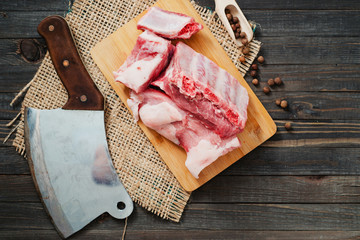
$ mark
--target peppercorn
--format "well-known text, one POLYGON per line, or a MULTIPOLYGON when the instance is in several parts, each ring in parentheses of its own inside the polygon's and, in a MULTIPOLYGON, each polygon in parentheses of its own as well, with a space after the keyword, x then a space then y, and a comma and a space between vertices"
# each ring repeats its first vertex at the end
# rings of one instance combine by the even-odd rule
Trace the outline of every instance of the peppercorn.
POLYGON ((243 48, 242 53, 246 55, 249 54, 250 50, 248 47, 244 47, 246 48, 243 48))
POLYGON ((286 107, 287 109, 288 104, 286 100, 282 100, 280 104, 281 108, 285 109, 286 107))
POLYGON ((238 23, 239 21, 240 20, 236 17, 233 17, 233 21, 234 23, 238 23))
POLYGON ((244 56, 241 56, 239 59, 240 62, 244 63, 246 60, 244 56))
POLYGON ((248 42, 249 41, 245 38, 241 38, 243 39, 241 41, 243 45, 246 45, 248 42))
POLYGON ((251 72, 250 70, 250 74, 253 78, 254 77, 257 75, 257 71, 253 70, 251 72))
POLYGON ((239 38, 240 36, 241 28, 237 28, 236 31, 238 34, 239 32, 239 38))
POLYGON ((275 82, 274 83, 274 79, 269 79, 268 82, 267 82, 269 86, 274 86, 275 82))
POLYGON ((285 125, 284 125, 286 130, 290 130, 292 127, 290 122, 286 122, 285 125))
POLYGON ((231 13, 227 13, 229 14, 226 14, 227 19, 230 21, 232 21, 232 17, 233 18, 231 13))
POLYGON ((237 28, 236 28, 235 24, 232 24, 231 27, 233 31, 236 31, 237 28))
POLYGON ((276 99, 275 101, 276 105, 280 106, 281 102, 281 99, 276 99))
POLYGON ((240 38, 240 35, 237 31, 235 34, 235 38, 238 39, 240 38))
POLYGON ((238 22, 234 25, 238 28, 241 29, 241 27, 239 22, 238 22))
POLYGON ((267 94, 271 92, 269 91, 271 91, 269 87, 264 87, 263 90, 264 93, 267 94))
POLYGON ((257 60, 258 60, 259 63, 263 63, 265 59, 264 58, 263 56, 259 56, 257 60))
POLYGON ((225 13, 228 14, 230 13, 230 10, 229 9, 225 9, 225 13))
POLYGON ((256 64, 252 64, 251 67, 253 70, 257 70, 258 69, 258 65, 256 64))
POLYGON ((281 81, 280 77, 276 77, 274 80, 275 84, 280 85, 282 84, 282 79, 281 81))
POLYGON ((258 85, 259 84, 259 80, 255 78, 252 80, 253 85, 258 85))

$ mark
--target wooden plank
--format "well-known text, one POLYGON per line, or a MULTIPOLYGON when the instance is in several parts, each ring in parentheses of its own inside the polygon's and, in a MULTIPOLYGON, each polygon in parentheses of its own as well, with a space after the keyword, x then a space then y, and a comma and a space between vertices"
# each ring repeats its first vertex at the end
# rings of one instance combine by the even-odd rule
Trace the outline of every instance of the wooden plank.
POLYGON ((273 119, 302 119, 306 120, 321 119, 346 119, 351 120, 360 118, 360 94, 353 92, 346 92, 339 94, 337 93, 327 92, 272 92, 267 95, 263 93, 259 92, 258 97, 270 114, 273 119), (288 108, 285 110, 276 105, 274 101, 279 98, 287 99, 288 104, 288 108))
MULTIPOLYGON (((268 79, 280 76, 284 81, 284 85, 281 87, 272 88, 272 92, 316 92, 321 91, 325 92, 329 91, 338 92, 360 92, 360 81, 356 81, 360 78, 360 68, 356 65, 348 65, 338 64, 336 65, 322 65, 315 68, 313 65, 267 65, 259 66, 260 77, 257 78, 262 82, 260 86, 265 86, 268 79)), ((32 79, 40 64, 32 64, 23 62, 16 65, 11 65, 0 67, 0 92, 17 92, 23 87, 32 79)), ((246 80, 254 92, 262 94, 262 88, 253 86, 251 83, 252 77, 247 75, 246 80)))
POLYGON ((0 190, 0 202, 20 202, 18 203, 27 202, 39 202, 40 200, 34 185, 32 177, 29 175, 0 175, 0 183, 1 181, 0 190))
POLYGON ((190 202, 193 203, 282 203, 359 203, 360 199, 360 176, 282 176, 219 176, 206 184, 192 194, 190 202))
POLYGON ((268 141, 261 146, 266 147, 325 147, 329 146, 338 147, 359 147, 360 141, 359 142, 360 132, 360 124, 356 121, 332 121, 322 122, 300 121, 277 121, 278 133, 268 141), (291 131, 286 130, 284 126, 285 122, 290 122, 292 125, 291 131))
MULTIPOLYGON (((283 37, 279 38, 262 36, 259 40, 265 43, 263 46, 260 54, 264 56, 266 63, 263 67, 270 69, 274 64, 281 65, 312 65, 313 69, 321 69, 321 65, 352 64, 360 64, 360 49, 356 47, 358 42, 360 42, 360 38, 356 37, 341 38, 341 37, 326 38, 316 37, 283 37)), ((19 65, 24 64, 24 60, 15 53, 17 48, 17 39, 0 39, 0 65, 19 65)))
MULTIPOLYGON (((357 37, 360 29, 357 10, 349 10, 345 13, 340 11, 331 11, 323 10, 319 11, 307 10, 257 10, 247 10, 243 8, 242 9, 247 19, 253 20, 260 24, 261 26, 256 33, 256 38, 260 38, 264 36, 269 37, 284 37, 288 36, 311 37, 315 36, 318 37, 357 37)), ((64 7, 64 11, 50 11, 50 9, 46 11, 6 11, 7 16, 2 18, 3 23, 0 27, 0 38, 39 38, 36 30, 37 26, 44 17, 54 14, 64 16, 66 11, 64 7)))
POLYGON ((19 40, 17 39, 0 39, 0 65, 3 69, 4 68, 10 65, 24 65, 25 61, 21 58, 19 54, 16 53, 19 40))
MULTIPOLYGON (((271 175, 312 175, 316 176, 333 175, 360 175, 360 167, 357 156, 360 156, 360 148, 347 148, 335 147, 329 148, 325 147, 321 148, 312 147, 309 152, 309 147, 304 147, 289 148, 287 147, 262 147, 258 148, 220 174, 220 176, 271 175)), ((0 150, 3 153, 0 156, 0 174, 30 174, 28 165, 25 159, 17 153, 13 147, 2 147, 0 150)))
MULTIPOLYGON (((137 240, 141 239, 154 240, 168 240, 171 235, 171 240, 178 240, 189 239, 196 240, 241 239, 254 240, 265 239, 288 240, 316 240, 320 239, 333 240, 354 240, 360 238, 360 231, 255 231, 233 230, 213 230, 209 229, 205 230, 188 230, 184 231, 170 230, 139 230, 133 229, 128 225, 125 240, 137 240)), ((52 239, 61 239, 58 235, 55 230, 35 230, 23 230, 19 231, 15 230, 11 231, 0 231, 0 238, 3 239, 23 240, 24 238, 29 239, 45 240, 52 239)), ((96 239, 109 240, 118 239, 123 233, 123 224, 120 223, 116 229, 102 230, 92 230, 81 231, 73 236, 71 239, 81 240, 96 239)))
MULTIPOLYGON (((301 120, 303 121, 292 121, 293 128, 290 132, 284 129, 284 121, 276 121, 278 133, 260 147, 251 152, 224 172, 222 175, 329 175, 333 175, 360 174, 360 166, 358 162, 358 156, 360 156, 360 134, 359 125, 357 120, 351 121, 337 120, 339 121, 320 121, 314 122, 301 120)), ((11 140, 5 145, 10 146, 1 148, 2 155, 0 155, 0 174, 29 174, 27 162, 19 155, 11 145, 11 140)), ((2 141, 11 129, 4 126, 8 121, 0 121, 0 141, 2 141)))
POLYGON ((21 106, 18 105, 14 107, 12 107, 9 105, 12 100, 16 95, 16 93, 1 93, 0 96, 0 119, 5 120, 12 120, 17 115, 20 110, 21 106))
MULTIPOLYGON (((192 193, 189 203, 359 203, 360 199, 360 176, 219 176, 192 193)), ((32 177, 28 175, 0 175, 0 202, 39 202, 39 197, 35 189, 33 182, 32 177)))
MULTIPOLYGON (((28 164, 26 160, 20 154, 15 151, 15 147, 8 147, 0 146, 0 153, 1 151, 0 158, 0 174, 25 174, 29 175, 30 173, 28 164)), ((0 139, 1 143, 4 140, 0 139)))
POLYGON ((256 34, 257 38, 264 36, 269 37, 273 37, 292 36, 310 37, 317 36, 315 37, 325 36, 332 37, 336 36, 343 37, 357 36, 360 31, 359 21, 358 17, 359 13, 357 10, 343 12, 345 11, 312 11, 295 9, 297 10, 274 10, 270 11, 258 10, 243 10, 247 19, 254 20, 262 26, 256 34), (344 28, 344 32, 340 30, 344 28))
POLYGON ((360 50, 357 46, 360 39, 357 37, 318 37, 315 33, 315 37, 292 36, 270 37, 262 36, 257 39, 267 44, 263 46, 260 54, 264 56, 266 64, 314 64, 314 67, 321 67, 317 64, 360 64, 360 50))
POLYGON ((330 175, 360 175, 360 169, 358 157, 360 153, 360 148, 343 148, 336 146, 329 148, 316 148, 304 146, 302 147, 278 147, 273 147, 269 148, 265 147, 261 147, 255 150, 246 156, 219 175, 221 176, 236 175, 313 175, 317 176, 330 175))
MULTIPOLYGON (((242 142, 242 146, 221 157, 206 168, 201 172, 198 179, 194 178, 185 166, 186 154, 184 150, 145 126, 140 120, 139 125, 185 190, 190 191, 194 190, 212 178, 265 141, 275 133, 275 124, 258 99, 247 84, 235 66, 227 56, 226 53, 205 25, 204 29, 197 33, 191 39, 183 41, 196 51, 203 54, 232 75, 245 87, 249 95, 249 102, 247 114, 247 123, 243 132, 237 136, 242 142)), ((129 90, 122 84, 115 82, 113 74, 122 64, 130 53, 136 41, 137 36, 142 32, 136 29, 136 24, 142 15, 140 15, 106 38, 99 43, 91 50, 91 54, 95 62, 126 106, 126 101, 129 97, 129 90)), ((204 23, 189 1, 160 0, 155 5, 167 10, 184 13, 195 18, 196 21, 204 25, 204 23)))
MULTIPOLYGON (((288 240, 316 240, 320 239, 333 240, 357 239, 360 235, 360 231, 254 231, 232 230, 214 230, 210 229, 202 230, 190 230, 182 231, 172 230, 158 231, 154 230, 138 231, 130 228, 126 232, 126 239, 153 239, 160 240, 162 239, 167 240, 170 238, 173 240, 178 240, 189 239, 198 240, 202 239, 206 240, 233 239, 241 239, 254 240, 265 239, 288 240)), ((122 235, 122 230, 120 229, 115 231, 94 231, 94 230, 81 233, 75 237, 78 239, 86 239, 98 236, 102 239, 112 239, 117 238, 122 235), (101 235, 105 237, 100 237, 101 235)))
POLYGON ((37 27, 40 22, 46 17, 52 15, 56 15, 65 16, 65 8, 64 11, 6 11, 2 18, 2 23, 0 26, 0 38, 37 38, 40 36, 37 32, 37 27))
POLYGON ((24 63, 25 64, 17 65, 10 65, 6 67, 0 65, 0 93, 18 93, 27 83, 31 81, 31 80, 35 74, 40 64, 36 64, 24 63))
MULTIPOLYGON (((360 224, 360 204, 188 204, 180 223, 169 222, 158 217, 136 205, 133 213, 128 220, 128 229, 145 230, 166 230, 183 231, 192 230, 196 231, 209 229, 216 230, 244 230, 301 231, 358 231, 360 224)), ((2 229, 11 230, 29 230, 33 229, 42 230, 52 230, 54 228, 45 212, 41 203, 14 203, 0 202, 0 222, 2 229)), ((106 214, 99 217, 84 228, 83 232, 90 230, 99 230, 120 229, 124 220, 116 220, 106 214)))
POLYGON ((69 0, 49 0, 45 1, 41 0, 33 0, 29 2, 28 1, 18 0, 2 0, 0 4, 0 8, 2 12, 11 11, 66 11, 69 5, 69 0))
MULTIPOLYGON (((334 1, 336 0, 320 0, 315 2, 311 0, 295 0, 291 1, 283 0, 276 1, 276 5, 274 2, 267 0, 258 0, 255 2, 251 0, 243 0, 241 1, 237 0, 238 4, 242 10, 248 10, 252 9, 263 10, 290 10, 292 9, 297 10, 301 9, 312 10, 351 10, 360 9, 360 3, 356 0, 334 1)), ((213 10, 215 9, 214 1, 204 0, 195 0, 199 5, 208 7, 213 10)))
MULTIPOLYGON (((262 87, 267 85, 267 80, 271 78, 281 77, 284 83, 284 84, 279 87, 275 87, 271 89, 274 92, 299 92, 322 91, 326 92, 329 91, 344 92, 349 91, 360 92, 360 81, 357 80, 360 78, 360 68, 356 65, 341 64, 327 65, 290 65, 286 64, 282 65, 266 65, 259 65, 259 74, 258 78, 260 82, 260 86, 254 86, 251 82, 253 78, 249 75, 245 78, 255 93, 262 92, 262 87)), ((266 49, 266 51, 271 51, 271 49, 266 49)))
MULTIPOLYGON (((259 0, 254 3, 254 1, 248 0, 244 0, 242 1, 237 1, 240 7, 245 10, 255 9, 268 10, 277 9, 275 10, 294 9, 323 10, 350 10, 359 9, 360 5, 358 1, 354 0, 334 1, 336 0, 318 0, 315 5, 314 2, 310 0, 295 0, 290 2, 286 0, 278 0, 275 5, 272 1, 264 0, 259 0)), ((60 10, 65 11, 68 7, 68 0, 49 0, 45 2, 41 0, 33 0, 30 2, 19 0, 2 0, 0 4, 2 11, 33 11, 60 10)), ((199 5, 208 7, 214 10, 215 6, 214 1, 204 0, 195 0, 199 5)))

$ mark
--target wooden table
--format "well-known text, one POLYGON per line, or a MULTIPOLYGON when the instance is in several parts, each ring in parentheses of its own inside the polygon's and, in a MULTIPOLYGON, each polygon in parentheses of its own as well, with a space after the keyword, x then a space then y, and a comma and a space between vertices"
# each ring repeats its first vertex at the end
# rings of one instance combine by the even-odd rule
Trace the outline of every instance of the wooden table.
MULTIPOLYGON (((126 239, 360 239, 360 46, 360 2, 356 0, 335 1, 331 0, 307 1, 299 0, 289 1, 243 0, 240 5, 248 19, 261 23, 261 28, 255 36, 264 43, 261 52, 267 63, 260 69, 260 78, 264 87, 267 79, 279 76, 284 80, 284 86, 275 88, 270 95, 265 95, 260 88, 253 88, 276 122, 279 131, 271 139, 192 194, 180 223, 173 223, 162 219, 137 206, 129 219, 126 239), (286 112, 275 105, 275 99, 285 97, 289 103, 289 108, 286 112), (293 127, 291 131, 284 130, 284 122, 291 122, 293 127)), ((10 130, 5 125, 19 112, 19 106, 12 108, 9 103, 19 90, 28 83, 40 64, 26 63, 16 52, 18 42, 22 39, 36 39, 43 44, 36 31, 37 24, 46 16, 54 14, 64 15, 68 4, 64 1, 55 0, 41 1, 2 0, 0 4, 0 106, 1 142, 10 130)), ((12 147, 11 140, 0 146, 0 239, 60 239, 45 211, 34 188, 27 163, 12 147)), ((120 239, 125 221, 114 219, 105 214, 95 220, 83 230, 75 235, 72 239, 120 239)), ((214 9, 213 0, 198 0, 199 4, 214 9)), ((253 78, 245 77, 249 82, 253 78)))

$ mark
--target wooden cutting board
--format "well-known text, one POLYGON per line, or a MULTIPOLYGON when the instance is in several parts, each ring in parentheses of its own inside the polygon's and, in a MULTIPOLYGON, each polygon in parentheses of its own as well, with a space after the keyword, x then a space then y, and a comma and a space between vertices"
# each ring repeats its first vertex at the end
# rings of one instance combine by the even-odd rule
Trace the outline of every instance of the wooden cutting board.
MULTIPOLYGON (((186 154, 184 150, 147 127, 140 121, 138 122, 141 128, 149 139, 180 183, 187 191, 193 191, 205 183, 265 141, 276 133, 276 125, 268 113, 221 46, 219 44, 206 25, 188 0, 160 0, 154 5, 163 9, 171 11, 184 13, 195 18, 195 20, 203 25, 204 29, 197 33, 191 39, 183 41, 196 51, 203 54, 233 75, 247 90, 249 95, 248 118, 244 131, 238 135, 241 142, 242 146, 223 156, 202 171, 199 176, 199 180, 194 178, 185 166, 186 154)), ((92 56, 95 62, 111 85, 128 108, 126 101, 129 97, 129 90, 122 84, 114 81, 113 71, 117 70, 123 63, 134 47, 137 37, 142 31, 136 29, 137 22, 144 14, 145 12, 129 22, 95 46, 91 51, 92 56)))

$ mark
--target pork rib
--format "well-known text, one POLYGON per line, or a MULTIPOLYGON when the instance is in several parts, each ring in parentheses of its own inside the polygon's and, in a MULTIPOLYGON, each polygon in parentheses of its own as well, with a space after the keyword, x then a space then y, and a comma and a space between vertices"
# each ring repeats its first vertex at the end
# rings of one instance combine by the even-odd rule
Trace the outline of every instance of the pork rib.
POLYGON ((160 78, 151 84, 159 87, 182 109, 192 113, 206 125, 206 127, 223 137, 228 137, 241 132, 244 128, 247 120, 247 109, 249 98, 246 89, 232 76, 203 55, 198 53, 184 43, 180 42, 176 45, 175 52, 169 65, 164 73, 160 78))
POLYGON ((186 39, 190 38, 192 35, 201 30, 203 26, 195 21, 194 18, 188 16, 184 14, 173 12, 167 11, 157 7, 151 7, 148 11, 138 22, 137 27, 138 29, 147 30, 151 31, 160 36, 169 39, 178 39, 176 38, 186 39))
POLYGON ((168 64, 172 55, 174 48, 170 41, 164 39, 148 31, 145 31, 138 37, 134 48, 131 53, 120 68, 114 73, 115 80, 120 82, 136 92, 140 92, 146 89, 152 80, 154 80, 168 64))
POLYGON ((199 173, 218 158, 236 148, 240 147, 240 142, 236 135, 226 138, 222 138, 204 126, 201 121, 188 112, 181 109, 165 94, 157 90, 152 89, 148 89, 139 94, 132 92, 128 103, 137 121, 139 116, 145 125, 153 129, 163 136, 184 148, 187 154, 187 158, 185 164, 188 169, 195 178, 198 178, 199 173))

